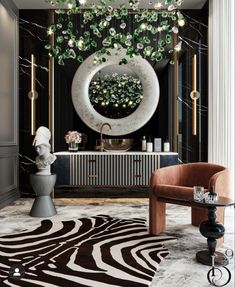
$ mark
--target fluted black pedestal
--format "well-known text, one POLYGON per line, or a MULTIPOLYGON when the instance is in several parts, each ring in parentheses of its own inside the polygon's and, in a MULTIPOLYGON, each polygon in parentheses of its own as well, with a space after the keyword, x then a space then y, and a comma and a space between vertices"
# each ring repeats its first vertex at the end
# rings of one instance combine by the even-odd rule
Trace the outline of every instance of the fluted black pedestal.
POLYGON ((36 194, 36 197, 30 212, 30 216, 35 217, 49 217, 53 216, 57 213, 54 205, 51 198, 51 193, 54 187, 56 180, 56 174, 45 175, 31 174, 30 177, 30 182, 36 194))

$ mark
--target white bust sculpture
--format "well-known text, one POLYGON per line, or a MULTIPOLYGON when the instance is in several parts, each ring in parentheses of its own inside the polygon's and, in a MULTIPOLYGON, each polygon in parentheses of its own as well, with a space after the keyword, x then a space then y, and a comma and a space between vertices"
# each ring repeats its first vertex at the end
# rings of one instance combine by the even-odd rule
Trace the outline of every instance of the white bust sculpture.
POLYGON ((52 163, 56 160, 56 156, 55 155, 50 153, 51 146, 49 142, 49 141, 51 137, 51 133, 49 129, 45 127, 42 126, 37 129, 35 137, 33 141, 33 147, 34 145, 36 150, 38 154, 38 155, 35 160, 38 170, 37 174, 42 175, 49 175, 51 174, 50 167, 52 163))

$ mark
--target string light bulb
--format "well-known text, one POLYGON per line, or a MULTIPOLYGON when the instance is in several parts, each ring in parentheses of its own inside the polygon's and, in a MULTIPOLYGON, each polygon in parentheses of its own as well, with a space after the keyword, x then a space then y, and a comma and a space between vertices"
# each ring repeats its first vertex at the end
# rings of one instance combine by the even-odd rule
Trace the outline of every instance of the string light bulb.
POLYGON ((163 3, 159 2, 155 4, 154 3, 154 8, 157 9, 161 9, 163 5, 161 4, 163 3))
POLYGON ((178 25, 182 27, 185 25, 185 20, 183 19, 179 19, 178 21, 178 25))
POLYGON ((52 35, 54 33, 52 29, 51 28, 50 26, 47 31, 48 36, 49 35, 52 35))
POLYGON ((68 9, 72 9, 73 8, 73 4, 72 3, 68 3, 67 5, 68 9))
POLYGON ((85 5, 87 1, 85 0, 79 0, 79 2, 81 5, 85 5))
POLYGON ((182 41, 179 42, 179 44, 178 42, 174 48, 175 51, 177 52, 181 51, 182 47, 182 41))

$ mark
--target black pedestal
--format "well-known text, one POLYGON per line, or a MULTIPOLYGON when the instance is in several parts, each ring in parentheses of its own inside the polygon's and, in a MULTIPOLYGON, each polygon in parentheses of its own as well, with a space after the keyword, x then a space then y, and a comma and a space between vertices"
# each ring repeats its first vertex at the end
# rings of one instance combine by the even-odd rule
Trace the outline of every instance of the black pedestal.
POLYGON ((213 266, 212 265, 212 256, 216 256, 214 258, 214 266, 224 266, 228 264, 228 260, 227 260, 226 256, 219 252, 216 252, 216 240, 224 236, 225 230, 224 226, 220 223, 216 222, 216 207, 214 206, 208 206, 208 220, 201 223, 199 228, 200 232, 203 236, 207 238, 208 248, 208 250, 199 251, 196 255, 197 261, 205 265, 213 266))
POLYGON ((217 287, 226 286, 230 282, 231 278, 231 273, 225 265, 229 264, 229 259, 233 258, 233 250, 227 251, 226 250, 225 254, 216 251, 216 240, 224 236, 225 230, 224 226, 220 223, 216 221, 216 207, 221 207, 234 206, 235 204, 232 199, 227 198, 223 197, 219 197, 216 202, 212 203, 205 202, 205 200, 201 202, 194 202, 194 206, 206 208, 208 209, 208 220, 202 222, 199 228, 200 232, 203 236, 207 238, 208 250, 204 250, 197 252, 196 257, 197 261, 205 265, 211 266, 211 268, 207 274, 207 278, 210 284, 217 287))

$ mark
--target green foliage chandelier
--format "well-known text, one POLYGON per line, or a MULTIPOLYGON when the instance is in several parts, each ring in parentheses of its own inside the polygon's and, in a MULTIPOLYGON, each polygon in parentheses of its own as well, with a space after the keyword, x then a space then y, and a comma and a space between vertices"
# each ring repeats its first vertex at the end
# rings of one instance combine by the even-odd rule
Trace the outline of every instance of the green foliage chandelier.
POLYGON ((95 63, 100 63, 105 61, 105 55, 110 55, 109 48, 117 48, 122 47, 126 49, 126 57, 121 60, 120 64, 126 64, 129 58, 140 55, 153 61, 159 61, 168 57, 173 52, 173 48, 177 50, 179 45, 175 47, 172 47, 172 42, 173 34, 178 34, 180 26, 185 24, 184 16, 178 9, 184 0, 169 0, 153 2, 148 0, 147 8, 139 9, 140 0, 130 0, 125 4, 121 4, 117 8, 113 7, 115 0, 100 0, 98 4, 92 4, 89 9, 83 9, 85 4, 85 0, 51 0, 51 5, 59 7, 55 10, 56 16, 56 22, 48 27, 47 34, 56 36, 54 45, 46 45, 50 56, 56 58, 59 64, 63 65, 66 59, 75 59, 79 62, 82 62, 86 51, 92 50, 96 50, 95 63), (128 32, 127 18, 133 13, 133 24, 134 28, 132 32, 128 32), (80 12, 82 19, 82 25, 76 25, 74 19, 80 12), (114 28, 118 25, 118 29, 114 28))

